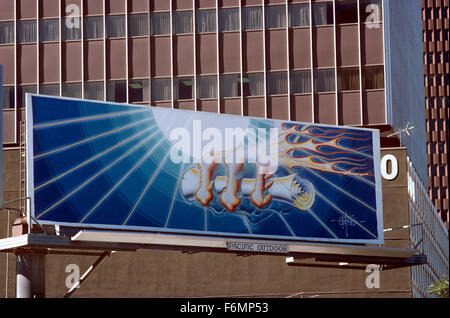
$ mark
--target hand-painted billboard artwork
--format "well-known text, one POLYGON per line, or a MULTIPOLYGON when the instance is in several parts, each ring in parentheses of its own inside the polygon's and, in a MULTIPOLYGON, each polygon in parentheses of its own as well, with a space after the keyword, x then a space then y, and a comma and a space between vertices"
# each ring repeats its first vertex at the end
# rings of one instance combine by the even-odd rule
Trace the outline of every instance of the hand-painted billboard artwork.
POLYGON ((32 214, 39 222, 79 227, 119 229, 286 240, 307 240, 341 242, 382 243, 382 218, 380 190, 378 133, 373 130, 280 121, 237 116, 46 97, 29 95, 27 108, 28 142, 29 193, 32 198, 32 214), (260 137, 260 131, 267 131, 267 140, 260 137), (276 154, 271 153, 272 145, 276 146, 276 154))

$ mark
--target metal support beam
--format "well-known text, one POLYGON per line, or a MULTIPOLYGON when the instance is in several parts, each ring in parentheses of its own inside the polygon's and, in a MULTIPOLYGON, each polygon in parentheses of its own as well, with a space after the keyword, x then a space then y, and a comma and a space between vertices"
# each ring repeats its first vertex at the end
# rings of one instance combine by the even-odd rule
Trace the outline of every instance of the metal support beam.
POLYGON ((64 298, 68 298, 72 296, 75 292, 81 285, 90 275, 103 261, 106 257, 110 256, 113 252, 114 251, 105 251, 96 261, 93 265, 90 266, 86 272, 82 275, 77 283, 65 294, 64 298))
POLYGON ((16 298, 45 298, 45 260, 46 250, 24 250, 18 249, 16 252, 16 298))

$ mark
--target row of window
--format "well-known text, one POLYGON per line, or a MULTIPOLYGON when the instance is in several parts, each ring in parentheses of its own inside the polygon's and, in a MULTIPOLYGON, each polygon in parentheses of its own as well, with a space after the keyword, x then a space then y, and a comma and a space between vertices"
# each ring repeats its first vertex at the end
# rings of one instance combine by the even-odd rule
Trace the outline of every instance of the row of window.
POLYGON ((448 29, 446 30, 430 30, 424 31, 424 41, 436 41, 434 42, 443 41, 448 41, 449 39, 449 31, 448 29))
MULTIPOLYGON (((221 98, 248 96, 265 96, 264 73, 250 73, 244 75, 241 80, 240 74, 229 74, 220 76, 220 94, 221 98)), ((308 70, 290 71, 290 81, 288 81, 287 72, 271 72, 267 74, 267 95, 287 94, 289 82, 291 94, 306 94, 312 92, 311 72, 308 70)), ((338 69, 338 91, 358 91, 360 86, 359 68, 338 69)), ((314 92, 335 92, 335 69, 330 69, 314 70, 314 92)), ((218 93, 217 76, 198 76, 196 86, 198 99, 217 99, 218 93)), ((363 89, 384 89, 384 78, 383 65, 374 67, 365 67, 363 73, 363 89)), ((152 101, 172 101, 172 87, 171 78, 152 79, 152 101)), ((174 100, 193 100, 194 77, 176 77, 174 81, 174 100)), ((128 83, 129 103, 149 101, 149 90, 148 80, 133 80, 128 83)), ((107 101, 126 102, 127 87, 125 80, 107 81, 107 101)), ((85 99, 104 100, 104 87, 103 82, 86 82, 85 87, 85 99)), ((65 83, 63 87, 62 96, 82 98, 82 83, 65 83)), ((40 86, 40 94, 60 96, 60 90, 59 84, 45 84, 40 86)), ((4 87, 4 108, 14 108, 14 87, 4 87)), ((18 95, 18 104, 23 106, 23 97, 25 93, 36 93, 36 85, 21 86, 18 95)))
POLYGON ((437 8, 424 8, 423 11, 423 15, 424 19, 428 20, 433 18, 434 19, 444 19, 448 18, 448 7, 439 8, 435 7, 437 8), (441 11, 442 15, 440 13, 441 11))
MULTIPOLYGON (((312 3, 312 24, 316 26, 334 24, 333 2, 312 3)), ((218 21, 219 31, 235 31, 240 29, 240 19, 239 8, 220 8, 218 21)), ((356 0, 345 0, 336 3, 336 23, 358 23, 357 4, 356 0)), ((262 7, 242 7, 242 30, 254 30, 263 29, 263 12, 262 7)), ((289 4, 289 27, 310 26, 310 4, 289 4)), ((266 28, 286 28, 286 7, 283 5, 265 6, 265 20, 266 28)), ((195 25, 197 33, 216 32, 216 10, 197 10, 195 14, 195 25)), ((174 11, 173 16, 173 34, 193 33, 193 11, 174 11)), ((170 12, 150 13, 150 35, 163 35, 170 34, 170 12)), ((128 28, 129 36, 147 36, 149 32, 149 22, 147 14, 130 14, 128 18, 128 28)), ((106 19, 106 37, 110 38, 119 37, 124 37, 126 32, 126 20, 125 15, 108 15, 106 19)), ((39 21, 39 38, 41 42, 59 40, 59 19, 44 19, 39 21)), ((103 16, 89 16, 84 18, 84 39, 103 38, 103 16)), ((18 39, 19 43, 33 42, 37 41, 37 27, 36 20, 18 21, 18 39)), ((361 21, 376 22, 381 21, 381 0, 363 0, 369 10, 361 10, 361 21)), ((78 40, 82 38, 80 23, 73 18, 68 18, 65 22, 62 29, 62 40, 78 40)), ((0 43, 14 43, 14 22, 0 22, 0 43)))
POLYGON ((449 52, 436 52, 432 53, 424 53, 424 63, 427 64, 434 64, 445 63, 449 63, 449 52))
POLYGON ((428 86, 440 86, 444 85, 445 86, 449 86, 450 84, 449 74, 439 74, 435 75, 427 75, 426 77, 428 86))
POLYGON ((430 108, 442 108, 443 106, 446 108, 450 108, 450 97, 446 96, 448 97, 428 97, 426 101, 427 107, 430 108))

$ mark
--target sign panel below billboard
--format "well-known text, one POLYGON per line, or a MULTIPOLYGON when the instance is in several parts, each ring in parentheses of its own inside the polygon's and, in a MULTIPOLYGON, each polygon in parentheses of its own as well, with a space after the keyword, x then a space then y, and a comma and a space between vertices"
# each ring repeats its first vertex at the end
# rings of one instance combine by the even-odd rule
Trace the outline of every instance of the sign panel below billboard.
POLYGON ((28 192, 32 199, 31 215, 44 224, 55 224, 75 227, 128 230, 281 240, 371 243, 382 244, 381 185, 379 167, 379 136, 377 130, 331 126, 228 115, 40 96, 27 95, 27 108, 28 192))

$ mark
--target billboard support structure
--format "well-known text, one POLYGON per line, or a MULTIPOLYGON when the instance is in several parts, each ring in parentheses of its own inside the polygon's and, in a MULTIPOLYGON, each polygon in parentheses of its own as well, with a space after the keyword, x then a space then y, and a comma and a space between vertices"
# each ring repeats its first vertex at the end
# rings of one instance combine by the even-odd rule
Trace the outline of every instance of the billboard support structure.
POLYGON ((18 249, 16 252, 16 298, 45 298, 45 281, 46 261, 45 257, 48 251, 44 250, 34 249, 28 250, 18 249))

